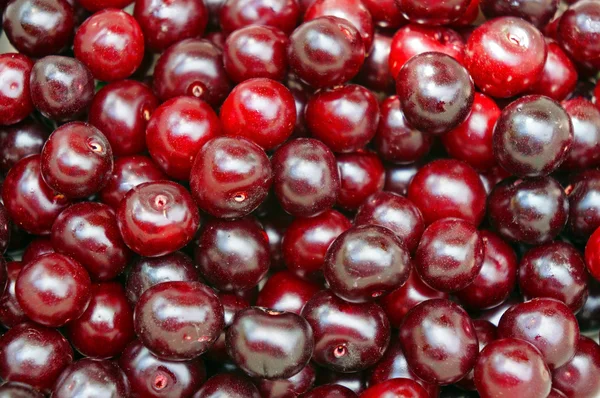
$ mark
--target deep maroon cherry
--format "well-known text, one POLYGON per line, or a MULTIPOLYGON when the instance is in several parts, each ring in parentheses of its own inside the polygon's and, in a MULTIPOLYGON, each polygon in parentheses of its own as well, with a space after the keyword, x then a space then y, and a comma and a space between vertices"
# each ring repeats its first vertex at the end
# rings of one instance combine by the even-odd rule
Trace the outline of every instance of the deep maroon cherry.
POLYGON ((311 390, 307 393, 302 396, 304 398, 357 398, 358 395, 350 389, 341 385, 333 384, 322 385, 311 390))
POLYGON ((177 251, 189 243, 194 236, 200 224, 200 214, 189 193, 182 185, 169 181, 147 182, 139 185, 128 192, 120 203, 117 210, 117 219, 121 234, 127 246, 140 255, 151 257, 161 256, 177 251))
POLYGON ((98 128, 106 137, 110 143, 113 150, 113 154, 118 157, 137 154, 143 152, 146 148, 146 127, 151 116, 158 105, 158 99, 147 85, 133 80, 124 80, 109 84, 101 89, 95 96, 91 104, 88 119, 89 123, 98 128))
MULTIPOLYGON (((497 339, 497 327, 490 322, 486 320, 473 320, 473 323, 477 337, 480 352, 486 345, 493 341, 497 339)), ((474 383, 474 370, 471 370, 464 378, 457 383, 460 387, 469 390, 476 390, 476 387, 474 383)))
POLYGON ((45 254, 54 253, 55 251, 52 245, 50 237, 38 237, 30 242, 26 248, 23 254, 22 259, 23 265, 38 257, 45 254))
POLYGON ((541 29, 553 18, 558 8, 560 0, 545 0, 532 2, 526 0, 508 1, 480 0, 480 8, 484 15, 489 19, 504 16, 512 16, 522 18, 541 29))
POLYGON ((150 155, 162 170, 171 177, 180 180, 188 180, 194 159, 196 155, 206 142, 220 134, 221 128, 218 117, 208 103, 192 97, 177 97, 162 103, 153 113, 146 128, 146 142, 150 155))
MULTIPOLYGON (((110 8, 114 8, 121 9, 126 7, 133 2, 130 0, 79 0, 74 4, 78 4, 86 11, 95 12, 103 9, 110 8)), ((73 5, 73 3, 69 1, 70 4, 73 5)), ((78 22, 81 23, 81 21, 78 22)))
POLYGON ((596 375, 600 369, 600 348, 596 342, 586 336, 580 336, 577 346, 577 350, 574 357, 564 365, 553 372, 552 377, 553 387, 559 390, 568 398, 592 398, 600 394, 600 381, 596 375))
POLYGON ((403 196, 407 196, 409 186, 413 178, 421 167, 424 166, 422 162, 405 165, 394 165, 388 164, 386 167, 386 177, 384 189, 385 191, 389 191, 403 196))
POLYGON ((488 212, 491 225, 503 238, 514 241, 532 245, 537 245, 549 242, 555 238, 565 226, 568 217, 569 203, 563 190, 557 181, 549 177, 538 177, 540 178, 521 179, 509 178, 495 186, 488 199, 488 212))
POLYGON ((221 397, 240 398, 260 398, 261 396, 257 388, 249 378, 244 375, 235 373, 221 373, 212 377, 204 383, 200 389, 193 395, 193 398, 217 398, 221 397))
POLYGON ((229 0, 224 3, 220 9, 220 26, 224 32, 228 34, 245 26, 252 25, 263 25, 276 27, 289 35, 296 26, 300 14, 300 10, 296 0, 277 0, 273 1, 257 0, 229 0))
POLYGON ((336 371, 345 372, 356 372, 367 368, 375 364, 383 355, 390 339, 390 326, 386 316, 382 309, 376 303, 349 303, 337 297, 330 291, 322 291, 315 294, 304 307, 302 315, 309 323, 314 333, 315 345, 313 360, 320 365, 336 371))
POLYGON ((339 194, 337 201, 337 205, 345 209, 353 211, 359 208, 368 197, 383 190, 385 181, 385 170, 381 161, 374 152, 360 151, 352 153, 341 154, 336 157, 341 183, 339 194))
POLYGON ((562 101, 575 89, 578 77, 577 69, 571 60, 556 42, 546 40, 548 52, 543 71, 537 80, 528 91, 533 94, 545 95, 557 101, 562 101))
POLYGON ((29 119, 5 128, 0 129, 0 171, 6 173, 20 160, 25 157, 41 153, 43 145, 49 134, 43 125, 31 119, 29 119))
POLYGON ((11 233, 11 225, 8 213, 6 209, 3 204, 0 204, 0 255, 4 253, 9 245, 11 233))
MULTIPOLYGON (((385 28, 396 29, 406 22, 395 0, 362 0, 362 2, 368 9, 373 19, 373 21, 379 28, 385 28)), ((378 34, 376 32, 374 40, 376 44, 378 34)))
POLYGON ((210 285, 220 290, 231 291, 240 291, 247 290, 257 285, 260 280, 265 276, 268 271, 270 263, 270 256, 267 237, 264 231, 252 217, 235 220, 228 220, 212 219, 206 222, 203 227, 195 248, 195 262, 201 274, 210 285))
POLYGON ((0 338, 0 377, 7 382, 18 382, 27 384, 45 393, 51 390, 55 381, 61 373, 73 360, 73 352, 67 340, 56 330, 26 322, 13 327, 0 338))
POLYGON ((71 398, 75 396, 103 396, 115 398, 127 398, 131 395, 129 383, 126 376, 116 363, 106 360, 94 360, 85 358, 73 363, 66 368, 57 380, 52 393, 52 397, 59 398, 71 398))
POLYGON ((230 363, 231 359, 227 352, 226 341, 226 332, 238 312, 250 306, 249 301, 245 298, 239 296, 234 293, 226 293, 218 293, 218 297, 223 307, 224 315, 224 328, 217 339, 212 345, 206 353, 205 357, 213 361, 230 363))
POLYGON ((28 320, 16 298, 15 289, 16 281, 23 266, 23 262, 13 261, 6 262, 7 282, 6 287, 3 294, 0 297, 0 323, 7 328, 11 328, 19 324, 28 320))
POLYGON ((19 383, 8 382, 0 386, 0 398, 42 398, 45 396, 43 394, 31 387, 25 384, 19 383))
POLYGON ((466 0, 396 0, 402 14, 405 18, 412 22, 429 25, 444 25, 457 19, 466 11, 470 1, 466 0))
MULTIPOLYGON (((268 238, 271 261, 271 271, 281 270, 285 268, 283 257, 282 243, 284 234, 292 220, 292 217, 288 214, 282 211, 277 206, 277 210, 267 213, 260 221, 268 238)), ((276 203, 275 199, 272 195, 270 199, 270 203, 276 203)), ((265 204, 269 203, 268 201, 264 201, 265 204)))
POLYGON ((30 75, 33 67, 33 63, 27 56, 20 54, 6 53, 0 55, 0 125, 9 125, 14 124, 22 120, 33 111, 33 105, 30 93, 30 75))
POLYGON ((290 35, 290 44, 288 48, 288 60, 290 68, 297 76, 315 88, 331 87, 343 84, 351 79, 358 73, 365 58, 365 46, 358 30, 347 20, 331 16, 317 18, 302 24, 290 35))
POLYGON ((588 297, 583 307, 576 315, 582 332, 585 332, 597 330, 600 325, 600 282, 592 277, 588 277, 588 288, 589 292, 588 297))
POLYGON ((562 168, 573 170, 580 170, 590 168, 600 164, 600 132, 600 111, 592 102, 582 98, 575 98, 562 103, 563 107, 569 116, 571 120, 573 128, 573 142, 564 162, 562 168))
POLYGON ((287 396, 291 397, 295 395, 300 396, 310 390, 315 382, 316 372, 315 367, 309 363, 298 374, 286 379, 277 379, 273 380, 265 379, 260 379, 255 382, 263 398, 283 398, 287 396))
POLYGON ((357 394, 360 394, 366 387, 366 371, 362 371, 349 373, 339 372, 325 368, 319 368, 317 375, 316 385, 330 385, 343 386, 357 394))
POLYGON ((419 383, 413 380, 401 378, 394 379, 391 379, 371 387, 361 393, 360 398, 378 398, 384 396, 395 396, 415 398, 428 398, 430 395, 419 383))
POLYGON ((460 218, 477 225, 481 222, 485 214, 486 200, 486 192, 477 172, 464 162, 448 159, 441 159, 429 163, 420 169, 410 183, 407 196, 420 210, 427 225, 439 219, 450 217, 460 218))
MULTIPOLYGON (((359 73, 356 78, 359 83, 372 90, 389 93, 393 93, 395 89, 395 82, 390 70, 388 61, 391 49, 392 37, 383 34, 375 33, 373 40, 373 45, 371 50, 365 60, 359 73)), ((392 4, 395 0, 386 0, 392 4)), ((378 0, 372 0, 374 3, 378 0)), ((367 3, 363 0, 362 3, 367 3)))
POLYGON ((593 68, 600 66, 600 48, 598 45, 598 39, 600 36, 600 31, 596 25, 600 19, 600 4, 592 0, 584 0, 576 3, 570 6, 561 17, 558 26, 557 38, 560 44, 574 60, 586 66, 593 68))
POLYGON ((321 288, 318 284, 301 278, 288 271, 282 271, 271 275, 259 293, 256 305, 278 311, 285 311, 300 314, 305 305, 321 288))
POLYGON ((119 80, 129 77, 140 65, 143 59, 144 51, 144 39, 142 31, 136 20, 130 15, 121 10, 107 9, 96 13, 85 21, 79 28, 75 36, 74 45, 75 57, 85 64, 90 70, 96 79, 104 81, 112 81, 119 80))
POLYGON ((188 397, 198 390, 206 379, 206 371, 203 362, 200 358, 188 361, 173 362, 160 359, 155 356, 136 339, 124 350, 119 360, 119 364, 125 373, 129 381, 133 397, 163 398, 168 397, 188 397))

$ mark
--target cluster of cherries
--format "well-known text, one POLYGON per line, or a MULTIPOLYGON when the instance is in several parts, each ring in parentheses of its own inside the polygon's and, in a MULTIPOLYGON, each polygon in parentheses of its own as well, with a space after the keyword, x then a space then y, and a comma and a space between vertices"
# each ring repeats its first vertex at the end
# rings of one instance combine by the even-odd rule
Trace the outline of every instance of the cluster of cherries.
POLYGON ((21 398, 187 398, 437 398, 600 398, 600 347, 595 341, 600 319, 600 93, 594 78, 600 68, 600 0, 560 3, 554 0, 137 0, 127 13, 132 0, 2 0, 4 34, 18 53, 0 54, 0 270, 0 397, 21 398))

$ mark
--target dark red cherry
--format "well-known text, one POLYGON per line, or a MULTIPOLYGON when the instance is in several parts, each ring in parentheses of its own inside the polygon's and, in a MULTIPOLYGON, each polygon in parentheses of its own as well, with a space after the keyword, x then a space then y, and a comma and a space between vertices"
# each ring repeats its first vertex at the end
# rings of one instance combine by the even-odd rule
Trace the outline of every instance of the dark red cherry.
POLYGON ((206 378, 206 372, 203 361, 199 358, 195 360, 174 362, 163 360, 156 357, 136 339, 124 350, 119 360, 119 365, 126 375, 131 387, 132 397, 164 398, 169 397, 189 397, 201 387, 206 378))
POLYGON ((413 380, 402 378, 397 378, 395 379, 391 379, 373 386, 362 392, 360 396, 362 398, 378 398, 386 396, 396 396, 414 398, 429 398, 429 393, 417 382, 413 380))
POLYGON ((589 292, 588 297, 580 311, 576 315, 582 332, 594 331, 597 330, 600 325, 600 302, 600 281, 597 280, 590 276, 588 279, 588 288, 589 292))
POLYGON ((304 398, 357 398, 358 395, 350 389, 341 385, 333 384, 322 385, 311 390, 307 393, 302 396, 304 398))
MULTIPOLYGON (((393 93, 395 89, 395 82, 393 77, 390 72, 388 59, 390 54, 392 39, 391 37, 380 33, 376 33, 373 37, 373 45, 371 50, 366 58, 360 71, 356 78, 359 83, 372 90, 380 92, 393 93)), ((386 0, 389 2, 393 3, 393 0, 386 0)), ((374 4, 376 0, 371 0, 374 4)), ((364 0, 362 3, 366 3, 364 0)))
POLYGON ((384 190, 392 192, 403 196, 407 196, 408 188, 413 178, 421 167, 424 166, 422 162, 405 165, 392 165, 390 164, 386 165, 386 176, 384 190))
POLYGON ((561 104, 569 116, 571 120, 573 128, 573 142, 565 160, 562 165, 562 169, 579 170, 590 168, 600 164, 600 124, 600 112, 592 102, 582 98, 577 98, 565 101, 561 104))
POLYGON ((133 80, 124 80, 108 84, 95 95, 91 104, 88 119, 89 123, 98 128, 106 137, 110 143, 114 155, 118 157, 137 154, 146 151, 146 127, 152 114, 159 104, 157 97, 147 85, 133 80))
POLYGON ((512 338, 504 338, 490 342, 481 352, 474 370, 474 380, 477 391, 487 397, 498 397, 502 396, 515 397, 546 398, 551 390, 551 374, 540 353, 534 346, 523 340, 512 338))
POLYGON ((409 185, 407 197, 420 209, 426 224, 430 224, 435 221, 443 218, 452 217, 463 219, 475 225, 480 224, 485 214, 486 202, 486 192, 477 172, 464 162, 450 159, 440 159, 429 163, 420 169, 413 178, 409 185))
POLYGON ((23 265, 38 257, 45 254, 54 253, 55 251, 52 245, 50 237, 38 237, 30 242, 28 246, 26 247, 22 257, 23 265))
POLYGON ((135 308, 134 323, 136 333, 144 345, 160 358, 172 360, 189 360, 197 357, 206 351, 218 337, 224 326, 223 308, 218 298, 210 288, 199 282, 165 282, 151 287, 142 294, 135 308))
POLYGON ((480 6, 482 13, 489 19, 504 16, 512 16, 522 18, 531 23, 540 29, 544 27, 554 16, 558 8, 560 0, 545 0, 532 2, 527 0, 507 1, 480 0, 480 6))
POLYGON ((36 121, 30 119, 14 125, 4 128, 0 131, 0 171, 6 173, 20 160, 25 157, 41 153, 43 145, 49 134, 44 126, 36 121))
POLYGON ((362 371, 349 373, 338 372, 325 368, 319 368, 317 376, 317 385, 330 385, 343 386, 357 394, 360 394, 366 387, 366 371, 362 371))
POLYGON ((288 271, 281 271, 270 276, 267 281, 258 294, 256 305, 278 311, 285 311, 300 314, 305 305, 321 288, 318 284, 301 278, 288 271))
POLYGON ((429 25, 444 25, 456 20, 466 11, 470 1, 468 0, 395 0, 403 16, 411 22, 429 25))
POLYGON ((41 153, 41 172, 45 182, 56 191, 70 198, 78 199, 88 197, 97 192, 107 183, 114 166, 111 147, 106 137, 96 128, 86 123, 80 122, 71 122, 60 127, 53 132, 45 143, 41 153))
POLYGON ((595 279, 600 281, 600 228, 597 228, 591 236, 588 241, 585 248, 585 261, 587 268, 589 272, 595 279))
POLYGON ((143 256, 153 257, 165 255, 179 250, 192 240, 200 224, 200 216, 197 208, 190 194, 182 185, 169 181, 147 182, 139 185, 128 192, 120 203, 116 213, 120 232, 127 246, 137 253, 143 256))
POLYGON ((146 130, 146 143, 151 157, 162 170, 171 177, 180 180, 189 180, 194 158, 201 148, 211 139, 219 135, 221 131, 218 117, 211 107, 205 102, 193 97, 178 97, 167 101, 160 105, 154 112, 148 123, 146 130))
POLYGON ((250 306, 249 300, 234 293, 218 293, 218 297, 223 307, 224 315, 224 328, 215 342, 209 349, 205 355, 205 357, 214 361, 231 363, 231 359, 227 352, 226 341, 226 332, 238 312, 250 306))
MULTIPOLYGON (((291 216, 277 208, 277 211, 271 212, 266 214, 266 218, 262 218, 260 221, 268 238, 271 261, 271 270, 275 271, 284 269, 285 265, 283 259, 282 241, 284 234, 292 220, 291 216)), ((271 195, 271 203, 275 203, 275 199, 271 195)), ((262 203, 270 203, 266 201, 262 203)))
POLYGON ((212 377, 204 383, 200 389, 194 394, 192 398, 217 398, 221 397, 240 398, 261 398, 259 391, 250 378, 238 373, 221 373, 212 377))
POLYGON ((290 69, 300 78, 315 88, 331 87, 343 84, 353 78, 359 71, 365 58, 365 46, 358 30, 347 20, 331 16, 317 18, 302 24, 291 34, 287 53, 290 69), (324 46, 323 42, 330 43, 324 46))
POLYGON ((600 48, 598 45, 598 39, 600 36, 600 31, 596 25, 600 19, 600 4, 592 0, 585 0, 571 5, 562 15, 558 24, 557 38, 560 44, 575 61, 589 68, 597 68, 600 64, 600 48))
POLYGON ((279 29, 289 35, 296 26, 300 14, 300 10, 296 0, 276 0, 272 1, 258 0, 229 0, 224 3, 220 9, 220 25, 223 31, 228 34, 247 25, 262 25, 271 26, 279 29))
POLYGON ((16 261, 10 261, 6 263, 7 281, 6 287, 3 294, 0 297, 0 323, 7 328, 11 328, 19 324, 28 320, 16 298, 15 289, 15 284, 24 263, 16 261))
POLYGON ((0 338, 0 377, 7 382, 17 382, 27 384, 45 393, 50 392, 56 380, 62 372, 73 360, 73 352, 67 340, 56 330, 26 322, 13 327, 0 338))
MULTIPOLYGON (((405 23, 406 21, 401 12, 395 0, 362 0, 363 3, 369 11, 373 19, 373 21, 378 27, 386 29, 396 29, 405 23)), ((377 32, 374 38, 374 43, 377 43, 377 32)))
POLYGON ((474 30, 467 42, 465 53, 464 63, 477 87, 481 89, 483 93, 494 97, 507 98, 523 92, 533 85, 542 74, 547 54, 547 48, 542 34, 532 25, 521 18, 511 17, 501 17, 486 22, 474 30))
POLYGON ((42 398, 45 396, 43 394, 31 387, 25 384, 19 383, 8 382, 0 386, 0 398, 42 398))
POLYGON ((3 204, 0 204, 0 255, 4 253, 8 247, 10 241, 11 231, 11 224, 8 213, 6 209, 3 204))
MULTIPOLYGON (((497 339, 497 327, 490 322, 486 320, 473 320, 473 323, 478 340, 479 350, 480 351, 488 344, 493 341, 497 339)), ((467 390, 476 390, 474 382, 474 370, 471 370, 464 378, 457 383, 458 386, 467 390)))
POLYGON ((96 360, 85 358, 73 363, 66 368, 57 380, 52 393, 52 397, 59 398, 71 398, 75 396, 109 396, 113 398, 126 398, 131 396, 130 387, 126 376, 116 363, 106 360, 96 360))
MULTIPOLYGON (((104 9, 109 8, 114 8, 121 9, 126 7, 133 2, 130 0, 78 0, 76 4, 80 5, 83 11, 87 11, 94 12, 104 9)), ((69 4, 73 5, 73 3, 69 0, 69 4)), ((78 8, 75 8, 76 13, 78 8)), ((79 24, 82 22, 78 20, 79 24)))
POLYGON ((299 217, 306 217, 313 216, 330 208, 336 203, 340 186, 340 180, 334 155, 327 146, 315 139, 300 138, 290 141, 278 149, 271 159, 274 173, 273 187, 275 193, 283 209, 294 216, 299 217))
POLYGON ((309 363, 298 374, 286 379, 277 379, 273 380, 263 379, 256 380, 255 382, 263 398, 281 398, 297 396, 304 396, 303 394, 310 390, 315 382, 316 372, 315 367, 309 363))
POLYGON ((34 64, 29 58, 21 54, 6 53, 0 55, 0 125, 11 125, 19 122, 29 115, 34 109, 30 93, 30 76, 34 64))
POLYGON ((304 307, 302 315, 309 323, 314 333, 315 345, 313 360, 320 365, 339 372, 355 372, 366 369, 379 361, 387 348, 390 337, 390 326, 386 316, 381 307, 374 303, 349 303, 336 296, 330 291, 322 291, 315 294, 304 307))
POLYGON ((530 88, 527 92, 534 94, 545 95, 557 101, 562 101, 575 89, 578 77, 577 69, 571 60, 556 42, 546 40, 548 52, 543 71, 537 80, 530 88))
POLYGON ((339 195, 337 201, 337 205, 347 210, 353 211, 358 209, 368 197, 383 190, 385 181, 385 170, 381 161, 374 152, 359 151, 354 153, 340 154, 337 157, 337 162, 341 183, 339 195))
POLYGON ((563 366, 553 371, 552 378, 553 387, 559 390, 568 398, 592 398, 600 394, 600 380, 597 375, 600 370, 600 348, 596 342, 586 336, 581 336, 577 344, 577 350, 573 358, 563 366))
POLYGON ((95 13, 78 28, 74 42, 74 56, 87 66, 97 80, 110 81, 120 80, 129 77, 141 65, 144 54, 144 37, 138 22, 130 15, 121 10, 107 9, 95 13))
POLYGON ((488 211, 490 223, 495 230, 504 238, 513 241, 533 245, 538 245, 552 241, 561 231, 564 227, 568 217, 569 205, 566 195, 558 182, 550 177, 537 177, 539 178, 521 179, 511 178, 505 180, 497 185, 490 194, 488 200, 488 211))
POLYGON ((514 338, 524 340, 534 345, 541 353, 550 369, 556 369, 571 360, 575 354, 579 337, 579 328, 575 317, 569 308, 563 303, 557 300, 548 298, 535 298, 530 301, 513 306, 503 314, 498 326, 498 334, 500 338, 514 338))

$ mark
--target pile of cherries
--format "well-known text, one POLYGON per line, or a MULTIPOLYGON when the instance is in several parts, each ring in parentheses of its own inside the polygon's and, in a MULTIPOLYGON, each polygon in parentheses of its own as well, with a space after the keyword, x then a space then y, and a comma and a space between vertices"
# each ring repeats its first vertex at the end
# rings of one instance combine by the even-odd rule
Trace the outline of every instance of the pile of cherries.
POLYGON ((600 346, 596 343, 600 324, 600 85, 595 85, 600 65, 600 0, 559 1, 555 0, 135 0, 1 0, 3 33, 17 52, 0 54, 0 377, 1 398, 187 398, 438 398, 600 398, 600 346))

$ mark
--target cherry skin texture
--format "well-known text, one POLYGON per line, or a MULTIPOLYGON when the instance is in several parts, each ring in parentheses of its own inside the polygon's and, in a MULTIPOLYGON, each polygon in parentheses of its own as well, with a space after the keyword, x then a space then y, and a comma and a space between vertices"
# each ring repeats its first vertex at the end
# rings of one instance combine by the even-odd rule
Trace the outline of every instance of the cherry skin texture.
POLYGON ((344 19, 332 16, 324 16, 301 24, 291 35, 287 53, 290 69, 300 78, 315 88, 331 87, 340 85, 350 80, 358 73, 365 58, 365 46, 359 33, 351 23, 344 19), (331 44, 323 46, 325 42, 331 44))
POLYGON ((89 123, 101 130, 110 143, 113 153, 117 157, 137 154, 146 151, 146 127, 152 114, 159 104, 157 97, 147 85, 131 80, 124 80, 117 82, 111 83, 101 89, 94 97, 91 104, 88 119, 89 123))
POLYGON ((547 397, 551 390, 551 374, 540 353, 534 346, 525 341, 513 338, 503 338, 489 343, 481 352, 474 370, 474 378, 477 391, 485 397, 492 397, 507 396, 520 397, 543 398, 547 397))
POLYGON ((193 395, 193 398, 217 398, 221 397, 240 398, 260 398, 261 396, 257 388, 252 382, 253 381, 244 375, 235 373, 221 373, 212 377, 204 383, 200 389, 193 395))
POLYGON ((359 396, 350 389, 340 385, 334 384, 330 384, 321 386, 315 388, 310 391, 302 396, 304 398, 356 398, 359 396))
POLYGON ((559 0, 545 0, 532 2, 526 0, 512 1, 514 2, 506 1, 480 0, 480 6, 481 10, 488 19, 504 16, 512 16, 522 18, 540 29, 544 27, 554 16, 557 10, 559 4, 559 0))
POLYGON ((359 73, 356 78, 360 84, 372 90, 380 92, 393 93, 395 88, 395 82, 390 70, 388 61, 390 54, 392 39, 391 37, 380 33, 375 33, 373 40, 373 45, 371 50, 364 62, 359 73))
POLYGON ((193 97, 178 97, 167 101, 160 105, 154 112, 148 123, 146 130, 146 141, 150 155, 160 168, 171 177, 180 180, 189 180, 194 158, 200 149, 211 139, 219 135, 221 128, 218 117, 211 107, 205 102, 193 97))
POLYGON ((308 129, 314 137, 320 140, 334 152, 353 152, 365 146, 375 135, 379 119, 379 107, 375 96, 371 91, 361 86, 351 84, 327 90, 320 91, 310 98, 305 109, 305 116, 308 129))
POLYGON ((413 178, 409 186, 407 196, 420 210, 427 225, 442 218, 453 217, 463 219, 475 225, 480 224, 485 214, 486 202, 486 192, 477 172, 464 162, 448 159, 440 159, 429 163, 420 169, 413 178))
POLYGON ((27 384, 45 393, 50 391, 55 381, 61 373, 73 360, 73 352, 68 342, 58 331, 41 326, 26 322, 18 325, 6 332, 0 339, 0 377, 7 382, 17 382, 27 384))
POLYGON ((271 275, 258 294, 256 305, 278 311, 284 311, 294 313, 300 315, 302 310, 309 299, 313 297, 321 288, 318 284, 301 278, 288 271, 282 271, 271 275))
MULTIPOLYGON (((600 325, 600 317, 597 316, 600 314, 600 281, 597 280, 590 276, 588 282, 588 288, 589 292, 588 297, 583 307, 576 315, 582 332, 596 331, 600 325)), ((7 269, 10 264, 8 262, 7 269)))
POLYGON ((97 192, 107 183, 114 166, 111 147, 106 137, 96 128, 86 123, 80 122, 71 122, 60 127, 53 132, 45 143, 41 153, 41 172, 45 182, 56 191, 70 198, 77 199, 88 197, 97 192))
POLYGON ((340 180, 334 156, 328 147, 318 140, 301 138, 290 141, 278 149, 271 159, 274 173, 273 187, 280 204, 285 211, 297 217, 310 217, 329 209, 336 203, 340 186, 340 180))
POLYGON ((397 396, 411 398, 428 398, 429 396, 428 392, 417 382, 413 380, 401 378, 394 379, 391 379, 373 386, 362 392, 360 396, 362 398, 377 398, 394 394, 397 396))
POLYGON ((0 387, 0 398, 42 398, 45 396, 43 394, 35 390, 31 387, 25 384, 17 383, 7 382, 0 387))
MULTIPOLYGON (((84 11, 96 12, 97 11, 108 8, 114 8, 121 9, 126 7, 133 2, 130 0, 79 0, 76 4, 80 5, 84 11)), ((79 25, 83 21, 77 21, 79 25)))
POLYGON ((216 362, 231 363, 231 357, 227 354, 226 339, 226 332, 238 312, 250 306, 249 301, 245 298, 239 296, 234 293, 223 293, 218 293, 218 297, 223 307, 224 315, 224 328, 217 339, 205 354, 205 357, 216 362))
POLYGON ((200 216, 191 196, 185 188, 178 184, 168 181, 158 181, 141 184, 129 191, 120 203, 116 213, 120 232, 126 245, 135 252, 143 256, 152 257, 161 256, 177 251, 191 241, 200 224, 200 216))
POLYGON ((395 0, 403 16, 411 22, 415 22, 420 24, 433 25, 445 25, 459 18, 468 8, 470 0, 443 0, 439 1, 435 0, 395 0))
POLYGON ((352 226, 351 222, 342 214, 334 210, 328 210, 314 217, 304 218, 298 218, 294 219, 287 229, 284 236, 281 248, 284 262, 289 270, 300 276, 305 277, 315 276, 322 269, 327 251, 332 242, 340 235, 352 226))
POLYGON ((326 368, 319 368, 320 371, 317 375, 317 385, 329 385, 342 386, 358 394, 366 388, 365 381, 365 371, 354 372, 350 373, 337 372, 326 368))
POLYGON ((392 231, 378 225, 367 225, 352 228, 341 234, 332 244, 326 254, 323 272, 328 285, 337 296, 349 302, 359 303, 371 301, 396 289, 403 285, 408 278, 412 264, 409 253, 392 231), (368 256, 364 253, 374 253, 368 256))
POLYGON ((556 369, 571 360, 575 354, 579 337, 579 328, 575 317, 569 308, 563 303, 557 300, 548 298, 535 298, 530 301, 516 305, 507 310, 502 317, 498 326, 498 334, 500 338, 516 338, 524 340, 534 345, 541 353, 550 369, 556 369))
POLYGON ((20 306, 17 299, 16 300, 15 287, 16 281, 23 266, 23 262, 13 261, 6 262, 7 282, 6 287, 0 299, 0 323, 7 328, 11 328, 19 324, 28 320, 20 306))
POLYGON ((295 27, 300 15, 300 10, 296 1, 292 0, 277 0, 273 1, 257 0, 227 0, 222 6, 220 10, 220 25, 223 31, 228 34, 247 25, 260 25, 271 26, 279 29, 289 35, 295 27))
POLYGON ((263 397, 272 398, 282 398, 288 396, 303 396, 304 393, 311 389, 315 381, 316 373, 315 367, 309 363, 298 374, 286 379, 274 379, 276 380, 261 379, 256 382, 258 388, 263 397))
POLYGON ((557 181, 549 177, 538 177, 540 178, 522 179, 511 178, 503 181, 494 188, 488 199, 488 211, 490 223, 495 230, 504 238, 511 241, 534 245, 538 245, 552 241, 561 231, 564 227, 568 218, 569 204, 562 188, 557 181))
POLYGON ((107 360, 99 361, 85 358, 73 363, 67 367, 57 380, 53 391, 52 396, 58 398, 69 398, 75 396, 109 396, 115 398, 126 398, 130 396, 130 390, 129 383, 126 376, 116 363, 107 360))
POLYGON ((407 196, 409 184, 418 171, 423 166, 423 162, 405 165, 392 165, 388 164, 386 167, 386 177, 384 190, 404 196, 407 196))
POLYGON ((0 96, 0 125, 11 125, 20 122, 33 111, 33 105, 30 93, 30 76, 34 64, 29 58, 21 54, 6 53, 0 55, 0 96))
POLYGON ((119 360, 119 364, 129 380, 133 397, 163 398, 168 397, 187 397, 197 391, 206 379, 206 370, 201 359, 179 362, 173 362, 160 359, 155 356, 136 339, 124 350, 119 360))
POLYGON ((177 0, 178 1, 150 0, 136 1, 133 14, 139 25, 143 33, 147 50, 155 52, 162 52, 171 45, 188 38, 202 37, 208 22, 209 13, 203 1, 177 0))
POLYGON ((55 251, 52 245, 50 237, 40 237, 30 242, 28 246, 26 247, 22 257, 23 265, 38 257, 45 254, 54 253, 55 251))
POLYGON ((0 130, 0 172, 7 173, 20 160, 25 157, 41 153, 43 145, 49 135, 44 126, 33 120, 29 119, 15 125, 9 126, 0 130))
POLYGON ((9 216, 7 211, 3 204, 0 204, 0 255, 5 252, 9 244, 11 232, 11 226, 9 216))
MULTIPOLYGON (((383 28, 397 29, 406 22, 395 0, 362 0, 362 2, 368 9, 373 19, 373 21, 378 27, 383 28)), ((376 32, 374 42, 376 42, 377 33, 376 32)))
POLYGON ((418 377, 427 382, 441 385, 454 383, 466 375, 476 363, 478 351, 478 341, 473 324, 467 313, 456 304, 444 299, 436 299, 423 302, 412 309, 405 317, 401 327, 399 336, 409 367, 418 377))
POLYGON ((257 78, 244 81, 237 85, 229 95, 223 104, 220 111, 220 118, 224 134, 230 136, 241 136, 254 142, 267 151, 283 144, 292 133, 296 122, 296 112, 294 98, 288 89, 280 83, 270 79, 262 78, 257 78))
POLYGON ((434 134, 443 134, 455 128, 467 118, 474 100, 474 90, 473 83, 466 69, 452 57, 442 53, 425 53, 416 56, 406 62, 397 74, 397 93, 406 119, 410 125, 419 130, 434 134))
POLYGON ((501 17, 486 22, 474 30, 467 42, 464 63, 477 87, 481 89, 483 93, 494 97, 507 98, 523 92, 533 85, 542 74, 547 54, 547 48, 543 36, 534 26, 522 19, 514 17, 501 17))
POLYGON ((600 137, 600 110, 597 109, 592 102, 582 98, 576 98, 563 102, 562 106, 568 114, 571 120, 573 128, 573 143, 562 166, 563 169, 578 170, 590 168, 600 164, 600 137))
POLYGON ((547 40, 547 45, 548 53, 541 76, 538 79, 530 88, 527 92, 534 94, 544 95, 558 101, 562 101, 575 89, 578 78, 577 70, 574 64, 557 43, 547 40))
POLYGON ((592 398, 596 396, 600 393, 600 381, 597 377, 597 373, 600 369, 600 348, 596 342, 589 338, 580 336, 577 346, 577 350, 574 357, 564 365, 553 372, 552 378, 553 386, 560 391, 568 398, 592 398))
POLYGON ((595 279, 600 281, 600 228, 598 228, 591 236, 588 241, 585 248, 585 261, 588 271, 595 279))
POLYGON ((594 1, 589 0, 585 0, 572 5, 561 17, 558 26, 557 38, 560 44, 575 61, 580 63, 587 67, 596 68, 600 65, 600 46, 598 46, 598 39, 600 36, 600 30, 595 26, 600 19, 600 5, 594 1))
POLYGON ((339 298, 329 291, 322 291, 315 294, 304 307, 302 315, 308 322, 313 330, 315 345, 313 359, 316 363, 329 369, 345 373, 363 370, 375 364, 383 355, 388 345, 390 338, 390 325, 381 307, 374 303, 349 303, 339 298))
POLYGON ((145 291, 140 298, 135 308, 134 323, 136 333, 144 345, 160 358, 170 360, 189 360, 197 357, 206 351, 218 337, 224 326, 223 308, 218 298, 211 289, 199 282, 178 282, 165 282, 154 286, 145 291))
POLYGON ((357 210, 366 199, 375 194, 383 190, 385 181, 385 172, 384 165, 374 152, 359 151, 354 153, 341 154, 337 156, 337 161, 341 184, 337 204, 341 208, 352 211, 357 210))
MULTIPOLYGON (((473 320, 473 323, 478 340, 479 350, 480 351, 488 344, 493 341, 497 339, 497 328, 490 322, 486 320, 473 320)), ((471 370, 464 378, 457 383, 458 386, 467 390, 476 390, 474 382, 474 370, 471 370)))
POLYGON ((85 64, 90 70, 96 79, 104 81, 112 81, 119 80, 129 77, 142 63, 144 52, 144 39, 142 31, 136 20, 130 15, 121 10, 107 9, 96 13, 82 24, 77 31, 74 42, 74 49, 75 57, 85 64))

